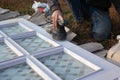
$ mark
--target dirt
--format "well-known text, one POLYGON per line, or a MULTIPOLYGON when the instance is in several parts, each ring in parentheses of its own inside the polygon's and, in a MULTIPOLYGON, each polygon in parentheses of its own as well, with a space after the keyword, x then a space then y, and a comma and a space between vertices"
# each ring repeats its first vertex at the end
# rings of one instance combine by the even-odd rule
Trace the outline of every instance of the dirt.
MULTIPOLYGON (((89 22, 85 21, 86 22, 82 24, 84 25, 76 25, 76 23, 74 22, 72 14, 70 10, 65 2, 65 0, 62 0, 60 1, 62 6, 60 7, 62 7, 65 18, 69 19, 70 25, 69 23, 69 28, 74 32, 78 34, 77 37, 75 37, 73 41, 77 42, 78 44, 82 44, 90 42, 95 41, 92 37, 91 33, 91 29, 90 24, 89 22)), ((34 12, 32 8, 31 7, 33 3, 33 0, 23 0, 25 1, 21 0, 0 0, 0 6, 3 8, 7 8, 11 10, 16 10, 20 12, 22 14, 32 14, 34 12)), ((111 32, 111 36, 110 39, 109 39, 105 41, 99 42, 103 44, 106 49, 108 49, 112 46, 116 44, 118 41, 117 42, 116 37, 119 33, 120 35, 120 17, 115 10, 113 6, 110 10, 110 14, 112 21, 113 27, 111 32)), ((43 1, 43 2, 47 0, 41 0, 39 1, 43 1)))
MULTIPOLYGON (((91 25, 90 22, 91 21, 86 21, 81 25, 82 24, 75 25, 77 24, 73 22, 75 21, 70 21, 73 23, 70 23, 69 27, 70 27, 72 31, 78 34, 74 39, 73 41, 79 43, 77 44, 82 44, 90 42, 94 42, 95 41, 92 37, 91 30, 92 29, 90 25, 91 25)), ((113 5, 110 9, 110 15, 112 22, 112 29, 110 38, 107 40, 99 42, 99 43, 104 44, 102 45, 106 48, 104 49, 109 49, 119 41, 116 39, 117 35, 119 35, 120 33, 120 15, 118 15, 118 14, 114 8, 113 5)))

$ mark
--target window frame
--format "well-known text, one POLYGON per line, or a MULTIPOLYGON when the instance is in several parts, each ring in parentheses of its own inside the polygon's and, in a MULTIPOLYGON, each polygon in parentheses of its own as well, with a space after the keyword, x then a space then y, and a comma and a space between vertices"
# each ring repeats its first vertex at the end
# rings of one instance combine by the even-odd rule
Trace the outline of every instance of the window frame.
MULTIPOLYGON (((32 66, 30 66, 36 70, 37 72, 38 68, 43 74, 44 78, 46 76, 54 80, 63 80, 54 73, 47 68, 41 63, 37 61, 37 57, 42 56, 50 55, 57 52, 64 51, 66 53, 67 53, 73 57, 77 60, 81 61, 87 65, 95 69, 96 70, 95 72, 85 76, 81 77, 75 80, 93 80, 112 80, 120 76, 120 68, 113 64, 91 53, 81 48, 76 45, 71 43, 72 42, 64 41, 62 42, 53 40, 50 34, 46 32, 43 28, 39 27, 36 25, 24 19, 20 18, 21 19, 12 19, 0 22, 0 26, 12 24, 16 23, 20 25, 29 31, 21 34, 10 36, 6 35, 4 32, 0 31, 0 35, 3 37, 5 42, 14 49, 19 52, 23 54, 24 55, 20 57, 15 59, 9 60, 2 62, 0 62, 0 69, 17 64, 17 61, 20 61, 21 64, 24 60, 30 65, 34 63, 36 65, 32 66), (56 47, 50 49, 34 53, 35 54, 31 54, 14 41, 14 39, 16 39, 24 37, 30 36, 32 35, 36 35, 42 39, 54 45, 56 47), (37 68, 36 69, 33 67, 37 66, 37 68), (112 76, 107 76, 109 75, 114 75, 112 76), (115 72, 117 71, 118 73, 115 72)), ((38 73, 38 74, 43 75, 39 73, 38 73)))

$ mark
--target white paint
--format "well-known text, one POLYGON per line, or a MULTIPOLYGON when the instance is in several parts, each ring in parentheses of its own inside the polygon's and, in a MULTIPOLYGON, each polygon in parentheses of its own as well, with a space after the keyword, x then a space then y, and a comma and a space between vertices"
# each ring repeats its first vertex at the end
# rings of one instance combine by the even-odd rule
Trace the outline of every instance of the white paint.
POLYGON ((27 57, 26 61, 31 68, 42 77, 46 80, 52 80, 52 78, 51 78, 47 75, 43 72, 45 71, 41 71, 43 70, 41 69, 33 62, 28 58, 27 57))
MULTIPOLYGON (((40 69, 43 71, 53 79, 51 80, 63 80, 60 78, 54 73, 43 64, 35 58, 32 56, 28 57, 31 58, 29 59, 35 63, 33 64, 36 64, 39 68, 40 69)), ((41 75, 42 75, 42 74, 41 73, 41 75)), ((48 78, 48 80, 49 80, 49 79, 48 78)))
MULTIPOLYGON (((38 73, 43 76, 47 76, 47 79, 49 79, 49 77, 54 80, 61 80, 61 78, 60 78, 50 70, 46 67, 40 62, 33 57, 33 56, 38 57, 36 56, 41 55, 43 56, 49 55, 49 51, 50 51, 50 55, 58 52, 63 51, 68 54, 75 58, 76 59, 84 63, 92 68, 97 71, 94 73, 92 73, 82 78, 76 80, 114 80, 114 79, 119 77, 120 75, 120 68, 113 64, 87 51, 67 41, 60 42, 58 41, 54 41, 51 36, 51 35, 46 32, 45 30, 30 22, 24 19, 11 19, 13 20, 1 21, 0 23, 0 27, 2 27, 10 24, 10 25, 18 23, 29 31, 29 32, 18 35, 12 36, 8 36, 5 34, 0 32, 0 33, 7 41, 4 42, 8 43, 6 44, 12 47, 17 50, 18 48, 18 54, 21 53, 25 54, 24 55, 24 58, 28 58, 27 59, 28 64, 32 65, 32 63, 36 64, 33 66, 36 67, 36 72, 39 68, 39 71, 41 71, 45 74, 40 74, 38 71, 38 73), (32 35, 35 35, 52 44, 56 47, 59 47, 57 48, 52 48, 52 49, 41 52, 36 52, 36 53, 32 55, 23 48, 13 40, 16 39, 17 39, 30 36, 32 35), (29 61, 31 60, 32 62, 29 61), (43 54, 44 52, 44 55, 43 54)), ((0 63, 0 69, 5 68, 3 67, 8 67, 10 64, 13 65, 17 63, 16 61, 24 62, 24 59, 20 61, 19 58, 18 58, 11 61, 9 61, 0 63)), ((3 39, 1 38, 1 40, 5 40, 3 39)))

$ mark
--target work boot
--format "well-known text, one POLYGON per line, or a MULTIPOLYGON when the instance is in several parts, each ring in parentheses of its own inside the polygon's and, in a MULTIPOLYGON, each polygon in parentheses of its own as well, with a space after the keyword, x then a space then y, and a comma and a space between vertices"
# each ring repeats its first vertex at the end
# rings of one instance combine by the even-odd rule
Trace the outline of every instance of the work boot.
POLYGON ((63 26, 58 25, 57 29, 56 30, 54 29, 52 33, 52 37, 53 39, 61 41, 66 40, 67 32, 66 34, 65 27, 63 26))

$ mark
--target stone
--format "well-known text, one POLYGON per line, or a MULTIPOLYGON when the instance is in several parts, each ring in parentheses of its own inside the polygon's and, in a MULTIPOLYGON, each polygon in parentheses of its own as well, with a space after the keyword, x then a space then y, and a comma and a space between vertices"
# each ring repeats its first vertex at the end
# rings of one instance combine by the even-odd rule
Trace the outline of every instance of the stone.
POLYGON ((67 33, 67 41, 72 41, 73 39, 76 35, 76 34, 72 32, 69 28, 65 27, 65 29, 67 33))
POLYGON ((31 17, 30 19, 29 17, 29 21, 30 21, 37 25, 43 25, 47 23, 45 19, 45 16, 42 14, 38 12, 39 13, 34 13, 31 17))
POLYGON ((102 58, 105 58, 106 54, 107 54, 108 50, 103 50, 99 51, 94 53, 94 54, 102 58))
POLYGON ((95 42, 92 42, 88 43, 80 45, 80 47, 81 47, 86 50, 90 52, 93 52, 104 49, 103 45, 99 43, 95 42))
POLYGON ((10 11, 10 12, 3 14, 0 15, 0 21, 13 18, 17 17, 17 16, 21 14, 17 11, 10 11))
MULTIPOLYGON (((65 27, 65 29, 67 33, 67 39, 65 40, 70 41, 74 40, 73 39, 76 35, 76 34, 72 32, 69 28, 65 27)), ((52 34, 52 30, 51 32, 52 28, 52 25, 51 24, 47 24, 44 26, 39 26, 45 29, 48 33, 52 34)))
POLYGON ((0 8, 0 14, 3 14, 9 12, 9 10, 7 9, 0 8))
MULTIPOLYGON (((52 27, 52 25, 47 23, 50 23, 46 21, 46 18, 43 14, 37 13, 32 14, 35 16, 32 16, 29 20, 35 24, 38 25, 43 28, 48 32, 50 32, 52 27)), ((69 28, 65 27, 65 29, 67 33, 67 41, 71 41, 76 35, 76 34, 72 32, 69 28)))
POLYGON ((24 15, 16 17, 16 18, 20 18, 29 19, 31 16, 29 14, 25 14, 27 15, 24 15))

